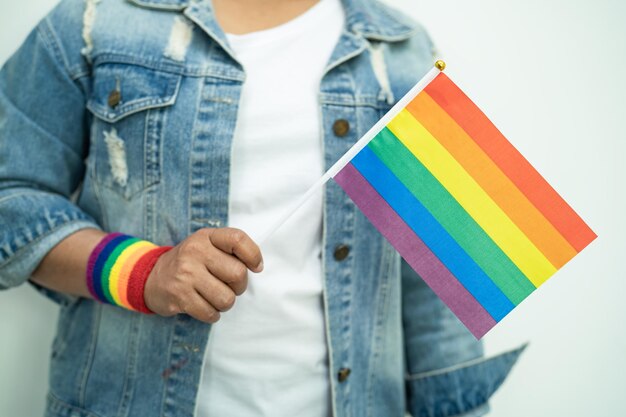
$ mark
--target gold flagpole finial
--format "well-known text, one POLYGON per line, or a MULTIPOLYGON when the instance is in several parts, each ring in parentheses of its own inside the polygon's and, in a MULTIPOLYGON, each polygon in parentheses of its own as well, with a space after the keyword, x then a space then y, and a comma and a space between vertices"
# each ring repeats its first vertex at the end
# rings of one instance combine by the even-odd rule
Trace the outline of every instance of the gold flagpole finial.
POLYGON ((444 71, 446 67, 446 63, 442 60, 438 60, 435 62, 435 66, 438 70, 443 71, 444 71))

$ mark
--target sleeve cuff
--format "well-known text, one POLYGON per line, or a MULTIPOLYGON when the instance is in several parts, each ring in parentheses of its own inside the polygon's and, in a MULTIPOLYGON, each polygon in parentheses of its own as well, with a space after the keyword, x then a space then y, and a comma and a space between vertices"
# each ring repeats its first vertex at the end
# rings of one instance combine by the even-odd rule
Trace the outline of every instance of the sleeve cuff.
POLYGON ((36 290, 57 303, 66 304, 75 301, 78 297, 48 289, 28 280, 43 258, 51 249, 68 236, 77 231, 84 228, 94 228, 101 229, 99 225, 89 220, 81 219, 74 219, 66 222, 40 236, 35 240, 22 247, 9 258, 0 268, 0 275, 10 282, 1 282, 0 289, 5 289, 19 285, 24 281, 29 282, 36 290))
POLYGON ((515 363, 527 345, 520 347, 489 358, 482 358, 459 364, 449 368, 407 375, 406 382, 409 395, 409 409, 413 417, 428 417, 432 416, 447 417, 477 417, 486 414, 489 409, 488 400, 504 381, 515 363))

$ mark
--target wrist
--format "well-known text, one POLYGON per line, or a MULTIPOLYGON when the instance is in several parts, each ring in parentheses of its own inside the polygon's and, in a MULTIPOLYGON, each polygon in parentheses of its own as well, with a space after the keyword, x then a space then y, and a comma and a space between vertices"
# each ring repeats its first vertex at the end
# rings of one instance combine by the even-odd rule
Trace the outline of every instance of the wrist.
POLYGON ((91 253, 88 261, 86 277, 88 289, 93 298, 101 302, 120 306, 127 309, 149 314, 153 313, 146 305, 144 299, 144 288, 148 277, 158 258, 173 246, 158 246, 151 242, 121 233, 108 233, 99 243, 91 253))

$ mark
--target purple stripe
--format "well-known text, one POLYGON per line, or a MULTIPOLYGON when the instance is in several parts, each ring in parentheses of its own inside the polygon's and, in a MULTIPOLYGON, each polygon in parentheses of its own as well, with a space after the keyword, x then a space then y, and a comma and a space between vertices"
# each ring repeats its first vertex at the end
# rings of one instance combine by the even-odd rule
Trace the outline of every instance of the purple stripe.
POLYGON ((93 280, 93 271, 98 257, 101 252, 106 246, 109 242, 118 236, 122 235, 122 233, 114 232, 116 233, 111 233, 105 236, 92 251, 88 259, 86 275, 87 286, 90 293, 95 299, 100 299, 95 291, 93 280))
POLYGON ((334 178, 371 222, 394 247, 407 262, 478 339, 479 339, 497 323, 489 314, 462 285, 390 206, 358 171, 350 162, 334 178))

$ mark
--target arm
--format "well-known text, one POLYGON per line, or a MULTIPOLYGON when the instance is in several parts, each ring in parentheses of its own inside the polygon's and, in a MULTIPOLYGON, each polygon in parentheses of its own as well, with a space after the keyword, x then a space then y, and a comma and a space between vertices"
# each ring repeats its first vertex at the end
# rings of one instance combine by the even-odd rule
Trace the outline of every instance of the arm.
MULTIPOLYGON (((70 201, 70 196, 78 187, 85 174, 85 158, 90 150, 85 105, 89 84, 87 68, 76 64, 71 66, 48 16, 31 32, 24 43, 0 71, 0 231, 0 289, 8 289, 28 281, 45 293, 63 301, 91 296, 86 284, 86 268, 90 254, 106 234, 90 215, 70 201)), ((226 311, 246 288, 248 268, 258 273, 262 268, 260 249, 245 233, 234 229, 201 229, 160 257, 151 271, 143 294, 148 307, 156 313, 167 316, 185 312, 202 321, 212 322, 218 320, 220 311, 226 311)))
MULTIPOLYGON (((220 319, 220 312, 226 311, 232 307, 236 296, 242 294, 247 286, 247 269, 260 273, 263 267, 259 247, 242 231, 230 228, 212 229, 206 228, 198 231, 161 256, 150 273, 145 289, 144 296, 146 304, 153 312, 165 316, 186 313, 202 321, 213 323, 220 319)), ((88 298, 93 298, 87 287, 85 278, 87 262, 92 251, 107 233, 97 229, 86 228, 66 237, 49 252, 38 266, 30 279, 43 287, 88 298)))
POLYGON ((85 114, 85 79, 79 70, 70 71, 66 65, 68 61, 56 39, 56 35, 48 19, 43 19, 29 35, 21 47, 6 63, 0 73, 0 289, 8 289, 26 282, 46 254, 62 240, 82 229, 101 229, 94 218, 70 201, 70 196, 78 187, 85 173, 84 159, 88 150, 85 114))
POLYGON ((33 273, 30 280, 43 287, 64 293, 90 298, 91 296, 86 284, 86 271, 87 261, 92 251, 106 233, 98 229, 86 228, 69 235, 48 252, 33 273))

